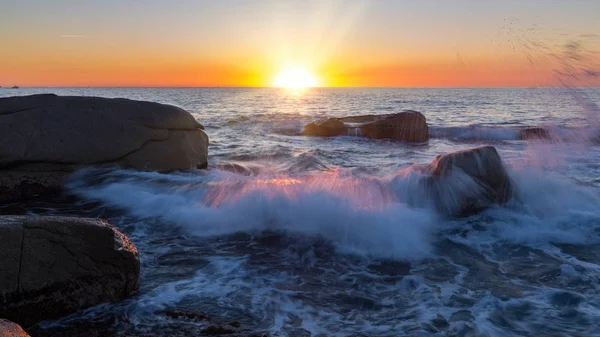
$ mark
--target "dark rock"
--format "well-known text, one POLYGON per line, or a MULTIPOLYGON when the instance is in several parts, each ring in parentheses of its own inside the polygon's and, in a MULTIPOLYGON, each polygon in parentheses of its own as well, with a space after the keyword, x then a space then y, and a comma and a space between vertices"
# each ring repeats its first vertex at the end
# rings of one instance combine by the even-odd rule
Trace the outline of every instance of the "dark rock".
POLYGON ((550 134, 546 129, 538 127, 530 127, 532 128, 527 128, 523 130, 521 130, 520 135, 520 139, 524 140, 537 139, 549 139, 551 138, 550 134))
POLYGON ((324 118, 306 125, 302 132, 302 135, 326 137, 343 136, 347 135, 348 131, 348 127, 342 122, 336 118, 324 118))
POLYGON ((372 115, 354 116, 339 118, 325 118, 309 124, 303 130, 303 135, 332 137, 331 136, 353 135, 376 139, 392 139, 410 142, 424 142, 429 140, 428 127, 424 115, 416 111, 409 110, 399 113, 380 115, 372 115))
POLYGON ((100 303, 124 299, 137 288, 139 273, 139 258, 137 250, 127 237, 102 220, 92 219, 45 216, 0 216, 0 241, 4 245, 0 251, 0 269, 2 273, 0 280, 0 317, 5 317, 26 327, 30 326, 42 320, 54 319, 100 303))
POLYGON ((390 114, 382 115, 376 115, 370 114, 372 115, 367 115, 351 116, 347 117, 337 118, 338 120, 343 122, 344 123, 360 124, 369 123, 386 116, 390 116, 390 114))
POLYGON ((29 337, 29 334, 28 334, 17 324, 10 321, 4 319, 0 319, 0 337, 29 337))
POLYGON ((476 213, 495 204, 504 204, 510 200, 512 193, 512 184, 510 178, 496 149, 492 146, 479 147, 437 156, 435 160, 429 165, 415 165, 415 169, 425 175, 419 186, 420 190, 424 191, 426 199, 431 200, 440 213, 450 216, 468 216, 476 213))
POLYGON ((391 139, 400 140, 408 142, 425 142, 429 140, 428 127, 424 115, 419 112, 411 110, 390 115, 379 118, 372 122, 366 123, 359 126, 362 136, 375 139, 391 139))
POLYGON ((0 197, 0 202, 14 200, 57 189, 68 174, 81 167, 115 166, 142 170, 165 171, 207 167, 208 136, 202 131, 203 126, 197 122, 191 114, 177 107, 150 102, 92 97, 63 97, 50 94, 0 98, 0 197))

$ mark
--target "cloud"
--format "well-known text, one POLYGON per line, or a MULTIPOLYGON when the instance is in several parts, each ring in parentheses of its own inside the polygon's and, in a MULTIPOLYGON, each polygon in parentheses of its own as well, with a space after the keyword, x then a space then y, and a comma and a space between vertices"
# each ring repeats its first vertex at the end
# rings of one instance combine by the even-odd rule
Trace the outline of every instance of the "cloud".
POLYGON ((83 35, 66 34, 60 35, 61 38, 89 38, 93 36, 83 35))

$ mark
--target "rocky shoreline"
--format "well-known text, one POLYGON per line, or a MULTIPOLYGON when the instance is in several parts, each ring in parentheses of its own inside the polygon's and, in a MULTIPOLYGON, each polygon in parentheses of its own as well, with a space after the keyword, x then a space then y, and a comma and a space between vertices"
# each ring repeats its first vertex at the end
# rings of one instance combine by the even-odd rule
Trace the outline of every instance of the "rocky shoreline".
MULTIPOLYGON (((0 132, 3 136, 0 142, 0 203, 14 202, 42 195, 57 195, 70 174, 81 168, 92 167, 114 167, 163 172, 207 167, 208 138, 201 125, 188 112, 176 107, 162 104, 122 99, 59 96, 50 94, 0 98, 0 132)), ((114 227, 100 219, 48 216, 2 215, 0 219, 0 264, 3 272, 0 281, 0 317, 9 319, 27 328, 35 328, 37 322, 59 318, 82 309, 102 303, 122 300, 134 293, 138 286, 140 267, 138 251, 132 242, 114 227)), ((0 336, 20 336, 26 334, 17 325, 2 320, 0 336)))
MULTIPOLYGON (((0 134, 5 135, 0 142, 0 202, 8 204, 59 192, 69 175, 79 169, 91 167, 125 168, 146 171, 166 172, 208 167, 208 136, 191 114, 177 107, 148 102, 90 97, 65 97, 44 94, 0 99, 0 134)), ((103 220, 77 217, 18 215, 0 215, 0 264, 3 274, 0 280, 0 318, 6 318, 40 335, 50 335, 37 325, 40 321, 56 319, 97 304, 122 300, 135 293, 139 283, 140 261, 137 249, 125 235, 103 220)), ((416 171, 423 176, 417 189, 431 198, 440 214, 452 217, 467 216, 495 204, 506 204, 511 198, 513 187, 495 147, 486 146, 439 156, 430 165, 415 165, 416 171), (447 193, 455 196, 452 204, 447 204, 447 193)), ((396 114, 378 116, 370 115, 320 120, 305 126, 303 136, 335 136, 353 133, 369 138, 388 138, 413 143, 426 142, 429 138, 425 117, 417 111, 407 111, 396 114)), ((204 322, 205 327, 168 334, 182 336, 191 333, 211 335, 252 335, 252 331, 233 322, 221 322, 204 314, 166 311, 163 315, 168 319, 204 322)), ((8 321, 0 321, 0 336, 24 336, 24 332, 8 321)), ((241 174, 247 173, 244 167, 223 168, 241 174)), ((82 335, 90 335, 89 327, 82 330, 82 335)))

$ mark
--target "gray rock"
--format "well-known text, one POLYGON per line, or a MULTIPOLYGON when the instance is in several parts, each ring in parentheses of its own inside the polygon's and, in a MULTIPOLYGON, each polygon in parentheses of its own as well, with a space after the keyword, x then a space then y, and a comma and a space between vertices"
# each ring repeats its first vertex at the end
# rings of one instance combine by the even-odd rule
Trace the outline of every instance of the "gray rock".
POLYGON ((0 98, 0 190, 0 201, 9 201, 58 187, 67 174, 81 167, 96 166, 114 166, 144 170, 166 171, 195 168, 206 168, 207 162, 208 136, 202 131, 203 126, 196 121, 193 116, 184 110, 173 106, 150 102, 92 97, 63 97, 50 94, 0 98))
POLYGON ((433 162, 427 165, 415 165, 415 169, 423 174, 423 178, 417 186, 418 192, 426 194, 425 199, 432 200, 439 213, 450 216, 468 216, 476 213, 495 204, 504 204, 511 199, 513 188, 511 180, 497 151, 494 146, 483 146, 475 148, 459 151, 437 156, 433 162))
POLYGON ((370 115, 354 116, 339 118, 327 118, 316 121, 306 125, 302 133, 303 135, 332 137, 330 136, 353 135, 376 139, 393 139, 408 142, 425 142, 429 140, 428 127, 424 115, 416 111, 408 110, 399 113, 380 115, 370 115))
POLYGON ((124 299, 137 288, 139 273, 139 258, 137 250, 127 237, 102 220, 77 218, 46 216, 0 216, 0 241, 3 245, 0 251, 0 269, 2 273, 0 280, 0 317, 5 317, 26 327, 43 320, 57 318, 96 304, 124 299))
POLYGON ((4 319, 0 319, 0 337, 29 337, 29 334, 28 334, 17 324, 10 321, 4 319))

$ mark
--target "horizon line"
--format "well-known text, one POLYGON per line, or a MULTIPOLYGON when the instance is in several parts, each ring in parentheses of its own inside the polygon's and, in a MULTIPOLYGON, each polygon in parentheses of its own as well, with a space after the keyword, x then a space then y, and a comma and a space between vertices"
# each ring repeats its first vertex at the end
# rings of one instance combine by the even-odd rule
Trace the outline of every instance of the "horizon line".
MULTIPOLYGON (((568 87, 591 88, 600 88, 600 85, 578 85, 574 86, 554 85, 538 85, 524 86, 520 85, 514 86, 510 85, 500 86, 465 86, 460 85, 456 86, 323 86, 309 87, 302 90, 321 89, 412 89, 429 89, 456 88, 474 89, 479 88, 555 88, 568 87)), ((286 88, 267 86, 134 86, 121 86, 117 85, 115 86, 109 85, 91 86, 73 85, 75 86, 61 85, 41 86, 33 85, 31 86, 20 86, 16 89, 11 86, 0 86, 0 89, 8 89, 13 90, 42 88, 122 88, 145 88, 149 89, 153 88, 190 89, 274 89, 287 90, 286 88)))

